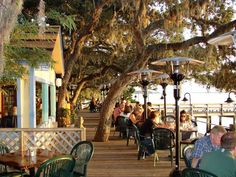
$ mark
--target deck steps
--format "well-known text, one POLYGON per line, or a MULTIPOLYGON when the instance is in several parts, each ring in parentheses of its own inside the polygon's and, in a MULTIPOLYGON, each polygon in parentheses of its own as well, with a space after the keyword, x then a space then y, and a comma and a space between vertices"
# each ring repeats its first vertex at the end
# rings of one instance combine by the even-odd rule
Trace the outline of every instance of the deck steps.
POLYGON ((78 115, 79 117, 83 117, 84 119, 84 127, 89 128, 96 128, 98 126, 99 120, 99 113, 92 113, 88 110, 84 110, 80 111, 78 115))

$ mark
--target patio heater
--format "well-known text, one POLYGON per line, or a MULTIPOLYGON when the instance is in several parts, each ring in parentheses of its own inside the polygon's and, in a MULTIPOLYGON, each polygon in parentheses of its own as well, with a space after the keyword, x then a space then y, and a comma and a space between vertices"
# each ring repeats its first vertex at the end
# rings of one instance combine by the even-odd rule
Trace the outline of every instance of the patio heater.
POLYGON ((162 72, 154 70, 151 70, 147 68, 146 69, 142 69, 128 73, 128 75, 137 75, 138 77, 139 83, 142 85, 143 89, 144 106, 144 120, 148 118, 147 111, 147 90, 148 92, 147 86, 150 84, 151 80, 153 74, 159 74, 162 72))
POLYGON ((192 116, 193 114, 192 110, 193 111, 192 107, 191 96, 192 95, 188 92, 187 91, 184 95, 184 97, 182 101, 185 101, 183 102, 189 101, 190 111, 190 115, 192 116), (189 100, 188 100, 186 96, 188 95, 189 96, 189 100))
POLYGON ((234 101, 230 96, 231 93, 235 93, 233 91, 229 92, 229 94, 227 100, 224 102, 229 103, 233 103, 234 101))
MULTIPOLYGON (((234 45, 235 48, 236 46, 236 30, 234 30, 229 32, 228 32, 221 35, 217 37, 213 38, 208 41, 208 43, 216 46, 223 45, 234 45)), ((234 102, 233 101, 230 96, 230 92, 231 93, 230 91, 228 98, 225 102, 230 103, 234 102)), ((236 119, 234 119, 234 124, 236 124, 236 119)))
POLYGON ((176 144, 175 157, 176 155, 175 162, 175 168, 171 171, 170 176, 175 177, 181 177, 180 164, 179 166, 180 160, 180 129, 179 124, 180 126, 179 113, 179 104, 180 94, 180 90, 179 85, 180 87, 180 82, 185 78, 184 74, 182 74, 180 70, 181 69, 180 67, 184 65, 197 64, 202 64, 203 62, 194 59, 183 57, 171 57, 173 58, 168 58, 157 60, 159 61, 152 62, 152 64, 157 65, 170 65, 171 67, 171 71, 170 78, 173 80, 174 84, 174 88, 175 108, 175 117, 176 129, 175 127, 176 133, 176 139, 175 146, 176 144))
POLYGON ((215 38, 210 39, 208 42, 210 44, 218 46, 219 45, 236 45, 236 30, 233 31, 229 32, 228 32, 221 35, 215 38))
POLYGON ((164 101, 164 115, 166 118, 166 88, 168 85, 167 80, 169 77, 169 75, 167 74, 162 74, 158 76, 157 79, 161 79, 160 85, 162 86, 163 91, 161 99, 165 100, 164 101))

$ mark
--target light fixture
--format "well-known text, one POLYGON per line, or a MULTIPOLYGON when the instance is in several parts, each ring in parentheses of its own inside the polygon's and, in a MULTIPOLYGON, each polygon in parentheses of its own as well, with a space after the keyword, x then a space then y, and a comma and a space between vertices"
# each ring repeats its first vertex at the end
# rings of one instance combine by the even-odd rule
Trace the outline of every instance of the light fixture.
POLYGON ((170 176, 173 177, 181 177, 180 164, 179 166, 180 160, 180 129, 179 124, 180 126, 179 113, 179 107, 180 91, 179 87, 180 83, 184 78, 184 76, 180 71, 180 66, 188 65, 192 64, 195 65, 199 64, 203 64, 204 62, 190 58, 184 57, 171 57, 173 58, 168 58, 157 60, 159 61, 152 62, 152 64, 157 65, 169 65, 171 66, 171 70, 170 77, 174 82, 174 88, 175 108, 175 117, 176 129, 175 127, 176 133, 176 139, 175 146, 176 144, 175 157, 176 155, 175 162, 175 168, 171 171, 170 176))
POLYGON ((62 85, 62 78, 56 78, 56 85, 57 87, 61 87, 62 85))
POLYGON ((164 122, 167 115, 166 112, 166 88, 168 85, 167 80, 169 77, 169 75, 167 74, 162 74, 158 76, 157 79, 161 79, 160 85, 162 86, 163 91, 161 99, 164 99, 164 117, 165 115, 164 122))
POLYGON ((233 91, 229 92, 229 94, 227 100, 224 102, 229 103, 233 103, 234 101, 230 96, 231 92, 232 93, 234 92, 233 91))
POLYGON ((217 37, 211 39, 207 42, 210 44, 218 46, 219 45, 230 45, 235 44, 236 46, 236 30, 233 31, 229 32, 228 32, 221 35, 217 37))
POLYGON ((184 95, 184 97, 182 101, 187 102, 185 101, 189 101, 189 107, 191 116, 193 115, 192 110, 192 105, 191 98, 191 94, 188 92, 187 91, 184 95), (186 96, 188 95, 189 96, 189 100, 188 100, 186 96))
POLYGON ((128 75, 137 75, 139 79, 139 81, 143 88, 144 105, 144 120, 148 118, 147 111, 147 87, 151 81, 152 75, 153 74, 158 74, 162 73, 162 72, 145 68, 146 69, 142 69, 128 73, 128 75))

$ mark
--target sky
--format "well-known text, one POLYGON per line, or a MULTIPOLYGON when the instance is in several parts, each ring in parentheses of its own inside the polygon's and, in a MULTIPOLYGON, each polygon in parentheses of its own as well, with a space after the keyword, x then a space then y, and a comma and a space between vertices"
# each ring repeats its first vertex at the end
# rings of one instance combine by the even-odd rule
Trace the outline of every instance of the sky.
MULTIPOLYGON (((214 88, 207 89, 206 85, 202 85, 198 84, 193 81, 182 81, 180 94, 181 96, 180 100, 180 104, 188 104, 190 103, 185 103, 181 101, 184 97, 184 95, 187 91, 191 96, 191 100, 192 104, 200 104, 213 103, 222 104, 228 97, 228 91, 227 93, 218 91, 214 88)), ((156 90, 149 90, 148 92, 148 96, 147 101, 149 101, 153 103, 154 104, 162 104, 164 100, 160 99, 160 98, 162 94, 162 88, 159 84, 156 90)), ((173 94, 173 85, 168 85, 166 89, 166 91, 167 97, 166 95, 167 104, 174 104, 175 100, 173 94)), ((134 98, 136 94, 136 99, 141 103, 145 102, 143 100, 143 93, 141 89, 142 88, 136 88, 137 91, 136 91, 133 96, 134 98)), ((231 93, 231 98, 236 101, 235 95, 231 93)), ((189 97, 187 94, 187 99, 189 99, 189 97)))

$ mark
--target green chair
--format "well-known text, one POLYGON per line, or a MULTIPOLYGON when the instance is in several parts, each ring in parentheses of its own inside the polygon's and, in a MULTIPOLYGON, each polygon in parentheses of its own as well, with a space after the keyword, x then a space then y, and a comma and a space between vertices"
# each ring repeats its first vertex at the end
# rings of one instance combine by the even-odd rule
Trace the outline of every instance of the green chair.
MULTIPOLYGON (((9 153, 10 152, 8 148, 5 144, 1 143, 0 144, 0 153, 1 155, 7 153, 9 153)), ((0 172, 7 172, 7 166, 3 165, 0 164, 0 172)))
POLYGON ((75 159, 70 155, 62 155, 50 159, 41 164, 37 171, 35 175, 35 177, 73 177, 73 171, 75 164, 75 159))
POLYGON ((194 149, 194 145, 193 144, 189 144, 191 145, 188 145, 183 148, 183 152, 182 152, 184 160, 186 167, 191 168, 192 157, 192 153, 194 149))
POLYGON ((117 119, 117 125, 116 130, 119 131, 119 136, 123 138, 126 138, 127 133, 126 135, 127 125, 127 118, 126 118, 123 116, 118 116, 117 119))
POLYGON ((74 171, 73 173, 74 177, 86 177, 87 175, 87 169, 88 163, 91 159, 93 155, 94 151, 94 147, 92 143, 93 142, 87 141, 81 141, 76 144, 75 144, 70 153, 76 160, 74 171))
MULTIPOLYGON (((9 171, 7 166, 5 165, 1 165, 0 163, 0 176, 3 177, 21 177, 26 173, 19 171, 9 171)), ((2 143, 0 143, 0 153, 1 155, 7 153, 11 152, 10 151, 6 145, 2 143)))
POLYGON ((135 133, 134 135, 135 141, 138 147, 138 155, 137 159, 140 160, 141 156, 144 160, 145 156, 145 147, 140 138, 141 135, 140 134, 138 127, 136 125, 132 125, 135 133))
POLYGON ((128 125, 128 122, 130 121, 126 121, 127 125, 126 131, 127 135, 125 136, 127 136, 127 140, 126 144, 128 147, 129 144, 129 140, 130 142, 131 137, 135 137, 134 138, 136 144, 135 133, 135 129, 133 125, 128 125))
POLYGON ((173 164, 173 149, 175 146, 175 142, 174 144, 175 137, 174 132, 167 128, 155 128, 153 131, 153 138, 155 147, 154 162, 154 167, 158 158, 157 150, 169 150, 171 159, 171 167, 173 164))
POLYGON ((185 168, 182 172, 182 177, 217 177, 216 175, 211 173, 204 170, 199 169, 195 168, 185 168))

